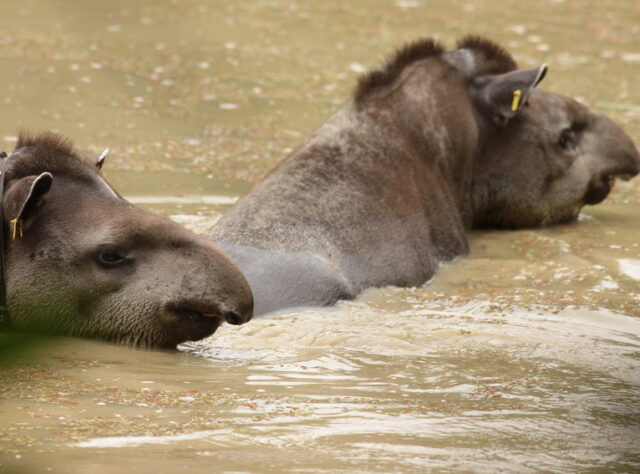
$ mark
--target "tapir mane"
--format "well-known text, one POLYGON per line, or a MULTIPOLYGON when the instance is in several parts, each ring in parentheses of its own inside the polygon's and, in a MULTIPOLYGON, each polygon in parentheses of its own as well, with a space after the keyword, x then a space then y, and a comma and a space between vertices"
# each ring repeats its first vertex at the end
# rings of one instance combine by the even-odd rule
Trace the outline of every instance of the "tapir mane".
POLYGON ((19 136, 9 170, 10 179, 17 179, 25 176, 34 175, 44 172, 49 172, 56 176, 65 176, 80 181, 93 183, 97 181, 104 182, 95 162, 86 157, 74 147, 73 143, 66 137, 50 132, 34 134, 22 130, 19 136))
POLYGON ((426 38, 406 44, 389 57, 384 65, 380 68, 369 71, 360 77, 354 95, 355 102, 361 102, 373 92, 391 85, 406 67, 420 60, 438 56, 445 52, 445 48, 440 43, 435 40, 430 38, 426 38))
POLYGON ((518 65, 509 52, 506 51, 503 47, 492 41, 482 37, 474 35, 468 35, 459 40, 456 45, 456 50, 468 50, 474 54, 475 60, 475 74, 479 76, 490 74, 501 74, 518 69, 518 65))
MULTIPOLYGON (((360 104, 374 93, 386 88, 391 87, 405 69, 419 61, 430 58, 439 58, 448 51, 436 40, 429 37, 405 44, 393 53, 380 68, 369 71, 360 77, 353 95, 356 104, 360 104)), ((456 46, 458 50, 468 50, 474 57, 474 75, 499 74, 517 69, 517 64, 511 55, 503 48, 490 40, 474 35, 468 35, 458 41, 456 46)))

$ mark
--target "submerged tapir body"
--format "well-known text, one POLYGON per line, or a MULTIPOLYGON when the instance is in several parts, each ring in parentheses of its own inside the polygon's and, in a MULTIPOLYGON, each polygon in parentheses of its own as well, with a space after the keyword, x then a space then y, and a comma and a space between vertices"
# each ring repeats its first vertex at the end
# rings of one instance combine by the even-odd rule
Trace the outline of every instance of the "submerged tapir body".
POLYGON ((583 205, 599 203, 608 195, 615 177, 631 177, 640 171, 640 155, 629 137, 612 120, 568 98, 534 89, 546 74, 546 67, 521 71, 506 50, 483 38, 467 37, 451 52, 431 40, 418 41, 399 50, 384 67, 362 77, 352 98, 215 224, 209 235, 236 260, 253 288, 257 314, 294 306, 329 305, 340 299, 353 297, 367 287, 420 285, 432 277, 439 264, 468 252, 465 231, 473 227, 513 228, 543 226, 575 219, 583 205))
POLYGON ((214 244, 190 232, 168 219, 135 207, 116 193, 99 172, 104 156, 95 163, 83 158, 68 141, 56 135, 45 134, 34 137, 22 134, 13 154, 6 159, 2 203, 4 247, 4 285, 10 325, 17 330, 97 338, 142 346, 170 348, 183 341, 200 339, 213 333, 223 320, 236 324, 244 323, 252 317, 253 299, 249 285, 236 265, 214 244))

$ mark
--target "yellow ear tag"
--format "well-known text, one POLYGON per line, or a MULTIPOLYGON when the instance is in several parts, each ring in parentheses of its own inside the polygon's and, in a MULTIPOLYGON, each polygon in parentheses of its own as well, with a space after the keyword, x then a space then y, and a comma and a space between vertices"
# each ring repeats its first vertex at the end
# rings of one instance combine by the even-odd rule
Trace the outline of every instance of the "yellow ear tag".
POLYGON ((519 89, 518 89, 513 92, 513 99, 511 108, 514 112, 518 110, 522 93, 523 92, 519 89))
POLYGON ((10 221, 12 225, 12 240, 16 240, 17 234, 21 239, 23 236, 23 223, 22 219, 17 218, 10 221))

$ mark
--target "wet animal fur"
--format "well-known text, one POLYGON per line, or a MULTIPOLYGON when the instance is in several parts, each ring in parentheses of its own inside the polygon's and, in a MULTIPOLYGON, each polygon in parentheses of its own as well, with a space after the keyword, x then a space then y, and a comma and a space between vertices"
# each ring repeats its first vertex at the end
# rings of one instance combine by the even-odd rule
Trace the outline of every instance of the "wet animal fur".
POLYGON ((208 236, 222 246, 240 265, 255 292, 256 315, 293 306, 331 305, 339 299, 356 297, 364 288, 390 285, 409 286, 422 284, 433 276, 440 263, 467 253, 466 231, 473 227, 519 228, 549 225, 574 219, 584 204, 594 204, 607 197, 613 177, 640 172, 640 155, 630 138, 613 121, 571 99, 535 89, 543 68, 520 71, 511 55, 498 44, 476 36, 466 36, 451 51, 429 38, 402 46, 382 67, 365 74, 359 81, 352 97, 216 223, 208 236), (521 90, 531 106, 512 106, 513 90, 521 90))

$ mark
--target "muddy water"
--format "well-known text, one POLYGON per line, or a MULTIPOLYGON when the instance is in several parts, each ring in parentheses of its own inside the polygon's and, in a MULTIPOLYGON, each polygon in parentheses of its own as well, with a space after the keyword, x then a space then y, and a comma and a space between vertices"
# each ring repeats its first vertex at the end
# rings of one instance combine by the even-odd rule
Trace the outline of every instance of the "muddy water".
MULTIPOLYGON (((224 327, 209 340, 184 345, 178 352, 145 351, 90 341, 59 339, 26 351, 19 362, 2 368, 0 391, 0 470, 11 472, 197 472, 296 472, 537 471, 640 471, 640 183, 620 183, 605 204, 585 209, 578 222, 549 229, 471 234, 471 255, 443 267, 434 281, 421 288, 369 290, 357 300, 326 310, 293 310, 237 327, 224 327)), ((201 232, 343 100, 360 70, 378 63, 380 55, 406 40, 430 33, 448 42, 470 30, 490 35, 509 46, 523 66, 550 63, 546 89, 575 96, 621 121, 636 141, 640 141, 640 6, 628 1, 461 2, 384 1, 142 1, 83 2, 39 0, 4 0, 0 4, 0 67, 0 147, 11 148, 19 128, 55 129, 73 137, 81 147, 97 153, 105 146, 114 150, 106 171, 116 187, 132 200, 201 232)))

